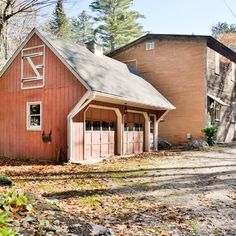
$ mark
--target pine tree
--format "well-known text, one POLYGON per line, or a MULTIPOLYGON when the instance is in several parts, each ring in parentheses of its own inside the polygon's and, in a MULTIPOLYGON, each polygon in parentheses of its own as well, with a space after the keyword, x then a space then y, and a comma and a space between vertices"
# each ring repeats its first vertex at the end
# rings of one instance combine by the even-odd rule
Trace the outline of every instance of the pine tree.
POLYGON ((92 17, 85 12, 87 11, 82 11, 77 18, 72 18, 72 40, 77 43, 81 45, 84 45, 85 42, 89 41, 94 39, 94 33, 93 26, 92 17))
POLYGON ((113 50, 118 47, 128 43, 135 38, 139 37, 143 33, 142 31, 143 27, 137 20, 145 17, 136 11, 130 10, 130 8, 133 4, 133 0, 94 0, 90 5, 91 10, 98 14, 94 19, 101 24, 96 28, 96 33, 103 42, 104 46, 105 46, 111 50, 113 50))
POLYGON ((61 38, 68 39, 70 39, 71 29, 70 23, 65 13, 63 6, 63 0, 57 0, 56 8, 55 9, 53 13, 53 17, 50 21, 49 23, 50 31, 57 36, 61 38))

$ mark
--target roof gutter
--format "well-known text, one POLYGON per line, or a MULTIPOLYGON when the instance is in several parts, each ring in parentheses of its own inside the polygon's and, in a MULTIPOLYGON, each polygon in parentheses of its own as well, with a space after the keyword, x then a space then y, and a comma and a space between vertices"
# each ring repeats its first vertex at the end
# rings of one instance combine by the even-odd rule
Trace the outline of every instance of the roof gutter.
POLYGON ((97 97, 101 97, 113 99, 119 101, 126 103, 133 103, 135 107, 135 103, 136 104, 138 108, 139 107, 145 106, 150 108, 148 109, 152 109, 167 110, 172 110, 176 109, 176 107, 172 105, 168 100, 167 102, 171 105, 167 107, 168 106, 158 106, 153 104, 141 103, 134 100, 129 100, 126 98, 120 97, 110 94, 106 94, 99 92, 95 91, 97 92, 94 92, 95 96, 97 97))
POLYGON ((72 129, 73 117, 77 114, 88 105, 91 101, 95 99, 95 95, 94 92, 89 91, 88 90, 80 100, 70 112, 67 117, 67 144, 68 148, 67 155, 67 159, 69 162, 73 162, 73 155, 72 149, 73 151, 72 133, 72 129))

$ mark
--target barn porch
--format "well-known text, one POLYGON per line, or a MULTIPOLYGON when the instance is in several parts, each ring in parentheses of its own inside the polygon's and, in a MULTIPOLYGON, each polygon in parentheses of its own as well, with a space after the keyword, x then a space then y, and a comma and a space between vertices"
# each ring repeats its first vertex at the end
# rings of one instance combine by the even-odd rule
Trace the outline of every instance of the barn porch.
POLYGON ((74 163, 95 162, 114 155, 127 155, 158 150, 157 149, 158 129, 158 125, 162 117, 166 114, 168 110, 153 108, 139 104, 133 104, 118 100, 114 104, 114 100, 107 102, 107 99, 102 99, 96 96, 96 99, 89 102, 76 113, 74 115, 71 119, 70 128, 71 126, 70 161, 74 163))

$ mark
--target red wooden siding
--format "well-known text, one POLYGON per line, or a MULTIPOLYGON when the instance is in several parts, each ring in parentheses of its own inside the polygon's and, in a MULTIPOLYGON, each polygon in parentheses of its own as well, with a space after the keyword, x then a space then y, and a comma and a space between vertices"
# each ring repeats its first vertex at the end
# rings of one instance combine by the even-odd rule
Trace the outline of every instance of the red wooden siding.
MULTIPOLYGON (((55 55, 47 46, 46 48, 45 87, 39 89, 21 90, 20 77, 21 62, 20 53, 16 58, 0 79, 0 93, 1 97, 0 102, 0 154, 6 156, 10 156, 22 158, 49 159, 54 160, 57 154, 57 150, 61 148, 65 158, 67 154, 67 116, 70 111, 85 93, 87 91, 83 86, 55 55), (35 101, 42 101, 42 131, 28 131, 26 129, 26 103, 35 101), (41 134, 43 131, 48 134, 52 129, 52 143, 43 143, 41 134)), ((37 35, 34 35, 27 44, 25 48, 31 47, 44 44, 37 35)), ((29 75, 33 72, 27 71, 25 73, 29 75)))

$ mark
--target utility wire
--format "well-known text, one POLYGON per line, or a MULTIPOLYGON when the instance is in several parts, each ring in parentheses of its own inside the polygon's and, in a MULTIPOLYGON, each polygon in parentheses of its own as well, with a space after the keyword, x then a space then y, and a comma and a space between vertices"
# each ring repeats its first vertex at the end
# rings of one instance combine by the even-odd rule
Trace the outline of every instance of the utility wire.
POLYGON ((232 9, 228 4, 226 1, 227 0, 223 0, 224 3, 227 8, 236 19, 236 15, 232 9))

